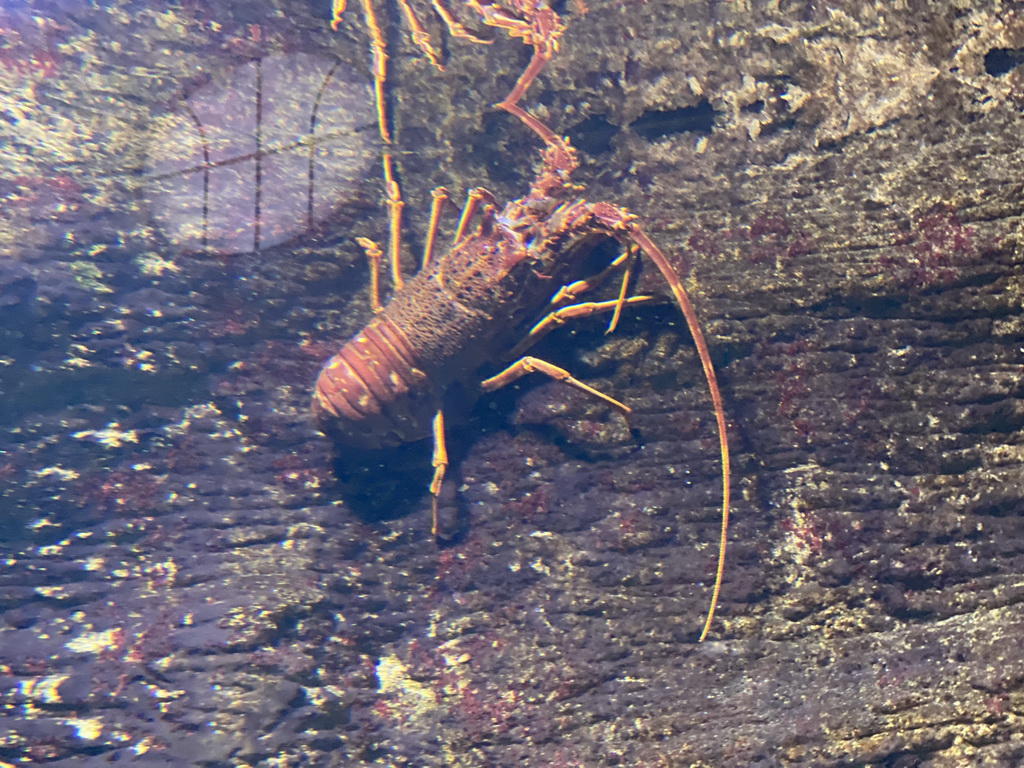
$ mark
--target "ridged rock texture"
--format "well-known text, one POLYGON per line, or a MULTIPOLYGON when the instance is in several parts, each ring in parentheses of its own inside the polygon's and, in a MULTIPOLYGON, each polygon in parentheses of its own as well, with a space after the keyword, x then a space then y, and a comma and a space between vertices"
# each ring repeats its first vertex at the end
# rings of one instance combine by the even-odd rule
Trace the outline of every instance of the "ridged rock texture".
MULTIPOLYGON (((531 380, 482 400, 472 418, 448 430, 452 462, 441 506, 449 539, 438 547, 429 532, 429 445, 365 456, 338 455, 312 425, 307 405, 318 366, 370 317, 365 259, 354 237, 386 238, 367 31, 356 2, 332 33, 327 0, 156 3, 25 0, 1 12, 0 393, 0 759, 5 765, 272 766, 1016 766, 1024 762, 1024 372, 1021 198, 1024 19, 1012 2, 754 2, 736 0, 557 3, 567 25, 559 51, 522 104, 580 148, 579 195, 629 207, 681 272, 701 315, 727 403, 737 493, 722 602, 708 642, 696 643, 713 581, 720 495, 713 413, 691 340, 671 305, 636 310, 607 338, 602 317, 571 324, 534 351, 633 407, 632 432, 608 408, 550 382, 531 380)), ((375 2, 391 51, 388 96, 406 210, 407 268, 418 259, 433 187, 488 187, 501 201, 524 193, 541 154, 536 137, 494 108, 530 58, 528 47, 483 27, 455 0, 448 4, 492 46, 449 37, 428 1, 412 1, 447 65, 440 73, 412 45, 397 2, 375 2)), ((662 288, 649 268, 640 289, 662 288)))

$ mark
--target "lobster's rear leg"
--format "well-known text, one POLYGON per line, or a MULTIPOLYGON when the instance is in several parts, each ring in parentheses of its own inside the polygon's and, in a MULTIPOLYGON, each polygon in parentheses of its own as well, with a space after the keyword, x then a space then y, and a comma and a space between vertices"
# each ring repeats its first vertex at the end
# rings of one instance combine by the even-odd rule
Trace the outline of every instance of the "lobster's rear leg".
POLYGON ((389 261, 391 269, 394 288, 396 292, 404 288, 404 280, 401 269, 401 228, 402 212, 404 205, 399 184, 394 175, 392 156, 386 149, 383 156, 383 171, 384 175, 389 224, 389 261))
MULTIPOLYGON (((387 53, 384 33, 377 19, 372 0, 362 0, 364 20, 370 34, 373 63, 374 96, 379 132, 385 147, 382 158, 382 164, 389 221, 389 259, 395 291, 400 290, 405 285, 400 266, 400 242, 402 209, 404 205, 399 184, 395 177, 391 152, 392 134, 384 94, 387 76, 387 53)), ((334 0, 332 28, 337 31, 347 0, 334 0)), ((428 50, 424 50, 436 65, 436 58, 428 50)), ((414 39, 417 30, 414 23, 414 39)))
POLYGON ((432 192, 432 203, 421 265, 421 269, 425 269, 433 259, 433 255, 442 209, 451 194, 445 187, 437 187, 432 192))
POLYGON ((433 446, 432 465, 434 469, 434 474, 430 486, 430 492, 432 496, 432 533, 436 541, 440 534, 438 503, 441 488, 448 464, 448 459, 444 431, 444 418, 442 410, 438 410, 433 421, 433 446))
POLYGON ((365 251, 370 267, 370 297, 372 312, 379 313, 383 308, 380 299, 380 266, 383 253, 376 241, 363 237, 356 237, 357 242, 365 251))
POLYGON ((457 244, 465 235, 472 217, 480 210, 481 202, 493 209, 497 207, 497 202, 493 194, 480 186, 469 190, 452 242, 453 245, 457 244))

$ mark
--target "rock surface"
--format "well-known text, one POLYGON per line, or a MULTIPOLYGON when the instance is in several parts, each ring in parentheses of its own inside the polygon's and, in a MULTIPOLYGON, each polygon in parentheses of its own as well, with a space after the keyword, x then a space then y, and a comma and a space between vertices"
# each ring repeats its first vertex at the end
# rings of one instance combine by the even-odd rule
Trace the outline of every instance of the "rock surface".
MULTIPOLYGON (((709 642, 696 644, 713 576, 720 490, 713 414, 690 338, 670 306, 636 312, 607 339, 599 319, 549 337, 536 351, 633 406, 635 441, 605 409, 551 384, 529 382, 484 401, 472 421, 452 430, 453 468, 442 506, 454 540, 438 549, 429 536, 429 448, 418 446, 370 457, 334 457, 307 417, 308 396, 318 365, 369 316, 363 258, 352 236, 385 237, 375 170, 291 241, 243 255, 204 251, 149 210, 152 148, 191 94, 258 59, 296 54, 335 58, 359 89, 370 81, 366 31, 355 7, 336 34, 319 4, 291 1, 151 7, 129 0, 102 4, 33 0, 0 15, 8 40, 0 58, 4 138, 0 254, 3 525, 0 529, 0 760, 8 764, 505 766, 1017 766, 1024 760, 1024 583, 1021 191, 1024 23, 1014 3, 777 3, 590 0, 587 14, 568 2, 561 49, 523 103, 580 147, 585 197, 628 206, 680 269, 702 316, 728 404, 737 492, 723 602, 709 642)), ((489 47, 449 38, 426 3, 413 3, 447 56, 442 74, 394 32, 390 92, 406 206, 408 262, 422 239, 431 187, 488 186, 501 200, 523 193, 540 153, 534 136, 493 109, 527 61, 530 50, 497 34, 489 47)), ((379 151, 372 123, 343 142, 349 157, 372 169, 379 151)), ((381 0, 383 23, 401 24, 400 12, 381 0)))

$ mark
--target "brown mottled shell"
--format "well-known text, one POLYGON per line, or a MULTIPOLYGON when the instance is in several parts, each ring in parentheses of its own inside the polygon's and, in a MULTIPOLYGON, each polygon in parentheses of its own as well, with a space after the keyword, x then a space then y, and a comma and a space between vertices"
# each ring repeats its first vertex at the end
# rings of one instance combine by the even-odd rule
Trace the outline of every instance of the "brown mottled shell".
POLYGON ((389 447, 427 437, 423 426, 428 424, 439 406, 430 388, 425 386, 427 375, 418 368, 406 335, 385 316, 379 315, 329 359, 318 376, 313 399, 313 414, 319 428, 342 443, 369 449, 389 447))

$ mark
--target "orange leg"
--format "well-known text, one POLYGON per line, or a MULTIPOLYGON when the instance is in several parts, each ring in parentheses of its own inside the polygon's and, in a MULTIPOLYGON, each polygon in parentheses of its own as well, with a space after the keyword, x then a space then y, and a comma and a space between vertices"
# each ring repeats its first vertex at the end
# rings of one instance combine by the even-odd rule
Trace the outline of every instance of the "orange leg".
POLYGON ((524 356, 504 370, 496 375, 481 382, 481 387, 486 391, 493 391, 507 385, 532 372, 539 372, 578 390, 600 399, 620 412, 626 419, 631 411, 628 406, 573 377, 568 371, 545 361, 531 356, 524 356))
POLYGON ((464 236, 468 228, 469 221, 479 208, 482 201, 491 206, 497 206, 497 202, 492 193, 482 188, 473 188, 467 194, 467 199, 464 205, 453 240, 453 245, 459 242, 464 236))
POLYGON ((337 31, 342 20, 342 16, 345 10, 347 4, 347 0, 333 0, 332 5, 332 18, 331 25, 333 31, 337 31))
MULTIPOLYGON (((655 296, 643 295, 595 302, 584 302, 563 307, 550 313, 537 323, 528 333, 523 341, 517 346, 517 350, 531 346, 552 330, 565 324, 568 320, 588 317, 599 312, 612 311, 618 313, 623 305, 637 305, 658 302, 663 300, 655 296)), ((518 354, 514 350, 513 355, 518 354)))
MULTIPOLYGON (((377 19, 372 0, 361 0, 365 24, 370 33, 373 64, 374 94, 379 133, 384 144, 388 147, 392 142, 392 134, 387 112, 385 93, 388 59, 385 38, 377 19)), ((404 284, 400 266, 401 236, 401 217, 404 204, 399 186, 395 178, 391 151, 385 148, 382 163, 389 222, 389 261, 395 290, 401 290, 404 284)), ((333 0, 332 28, 337 29, 346 6, 346 0, 333 0)), ((417 31, 414 26, 414 40, 417 31)))
POLYGON ((355 238, 359 244, 365 251, 370 264, 370 290, 371 306, 374 313, 378 313, 383 309, 380 299, 379 277, 382 254, 382 252, 378 245, 371 239, 362 237, 355 238))
POLYGON ((550 304, 556 306, 566 302, 572 302, 581 294, 591 290, 602 283, 610 274, 622 266, 631 255, 628 250, 624 250, 622 254, 615 258, 609 265, 596 275, 582 279, 562 287, 551 300, 550 304))
POLYGON ((445 443, 443 411, 439 410, 436 414, 433 423, 433 450, 432 465, 434 469, 434 474, 429 488, 432 495, 432 533, 436 541, 440 531, 438 501, 444 477, 449 462, 445 443))
POLYGON ((606 333, 611 333, 617 325, 623 307, 628 304, 633 305, 660 301, 660 297, 650 296, 626 297, 632 269, 632 260, 636 254, 636 246, 627 248, 597 275, 574 282, 559 289, 549 304, 556 307, 567 301, 574 301, 581 294, 591 290, 602 283, 610 273, 618 269, 628 261, 617 299, 597 302, 585 302, 566 305, 552 311, 533 326, 524 338, 513 350, 509 356, 516 357, 532 346, 549 332, 562 325, 568 320, 585 317, 604 311, 613 310, 613 315, 606 333))
POLYGON ((449 193, 447 189, 443 187, 438 187, 432 191, 432 202, 431 209, 423 255, 421 265, 421 269, 426 268, 433 258, 433 252, 439 225, 440 216, 444 204, 449 198, 449 193))
POLYGON ((520 76, 509 94, 499 106, 516 105, 525 94, 529 87, 558 49, 558 38, 565 29, 559 16, 551 9, 535 2, 519 6, 522 15, 517 16, 505 9, 491 4, 484 5, 478 0, 468 0, 467 5, 479 14, 484 24, 504 30, 512 37, 521 39, 534 48, 534 54, 526 69, 520 76))
POLYGON ((410 27, 412 40, 418 46, 434 67, 441 71, 445 70, 439 59, 436 51, 431 44, 430 38, 410 5, 408 0, 398 0, 400 6, 410 27))
POLYGON ((621 284, 618 298, 615 303, 613 315, 606 330, 606 334, 612 333, 616 328, 621 317, 621 312, 625 304, 630 302, 626 295, 633 270, 637 248, 629 248, 623 253, 628 260, 621 284))
POLYGON ((397 292, 404 287, 404 281, 401 270, 401 222, 404 203, 401 197, 400 187, 394 176, 392 157, 389 151, 385 151, 383 158, 385 185, 389 224, 389 259, 394 287, 397 292))
POLYGON ((479 38, 468 31, 454 16, 451 12, 441 0, 432 0, 432 5, 436 13, 444 22, 449 32, 453 37, 465 39, 475 43, 484 44, 491 44, 492 41, 479 38))
MULTIPOLYGON (((375 98, 379 130, 382 140, 387 144, 391 144, 391 136, 384 94, 387 76, 387 52, 385 38, 377 19, 372 0, 362 0, 364 20, 371 37, 371 50, 373 61, 373 71, 375 98)), ((336 27, 345 6, 345 0, 335 0, 333 26, 336 27)))
MULTIPOLYGON (((386 146, 393 142, 384 94, 387 74, 387 56, 385 39, 376 17, 373 6, 373 0, 363 0, 364 19, 371 35, 375 100, 380 135, 386 146)), ((400 262, 401 238, 401 220, 403 203, 399 185, 395 179, 392 156, 389 149, 385 149, 382 160, 389 225, 389 262, 395 291, 401 290, 404 286, 400 262)))
MULTIPOLYGON (((612 303, 600 302, 602 312, 605 307, 615 309, 605 334, 613 332, 620 320, 622 308, 628 303, 638 303, 639 297, 626 298, 636 253, 635 247, 627 248, 597 275, 579 280, 561 288, 551 300, 550 304, 555 306, 574 301, 581 294, 591 290, 604 281, 608 275, 627 263, 621 284, 618 299, 612 303)), ((552 329, 539 330, 549 323, 563 324, 564 319, 581 315, 562 315, 558 312, 554 312, 533 327, 526 339, 535 339, 552 329)), ((520 343, 516 349, 522 349, 534 342, 530 340, 529 344, 520 343)), ((593 302, 579 306, 594 306, 593 302)), ((645 297, 650 301, 655 297, 645 297)), ((513 351, 513 356, 519 353, 513 351)))

